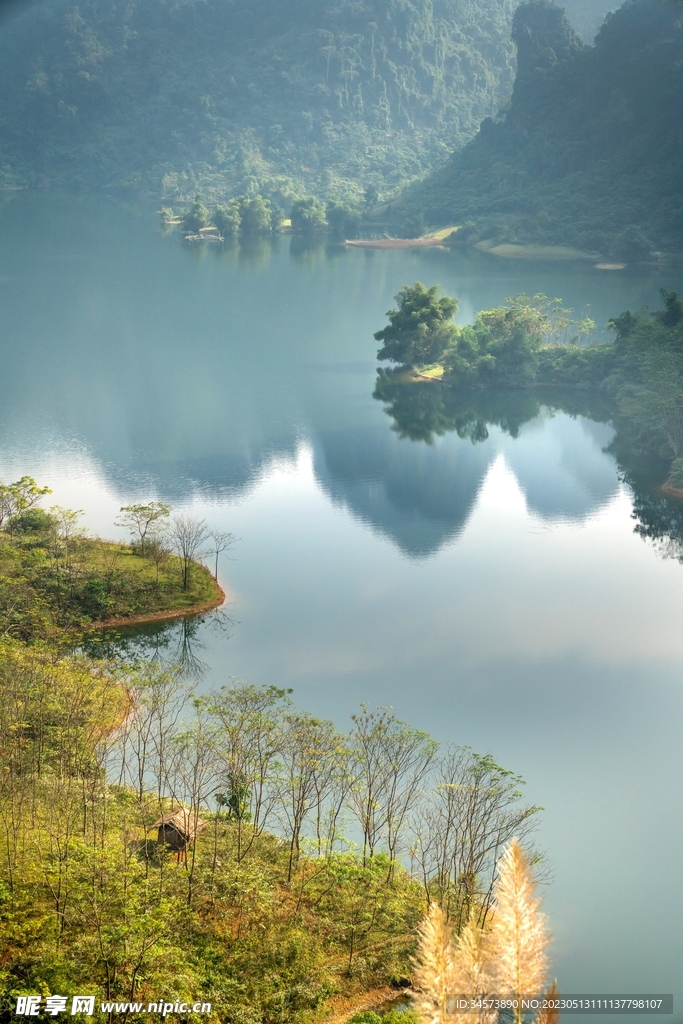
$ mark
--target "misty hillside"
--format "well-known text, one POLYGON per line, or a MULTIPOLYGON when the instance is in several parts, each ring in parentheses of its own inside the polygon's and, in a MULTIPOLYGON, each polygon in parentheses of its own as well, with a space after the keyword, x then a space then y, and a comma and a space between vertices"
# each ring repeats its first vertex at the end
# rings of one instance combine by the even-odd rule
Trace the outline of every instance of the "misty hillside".
POLYGON ((469 140, 511 91, 515 56, 509 33, 514 0, 124 0, 49 0, 41 4, 15 5, 0 23, 0 173, 6 183, 126 189, 155 198, 183 198, 199 191, 210 200, 256 188, 282 203, 303 192, 352 198, 372 186, 383 192, 417 176, 469 140))
POLYGON ((683 7, 665 0, 629 0, 606 20, 592 47, 582 43, 559 8, 546 0, 532 0, 516 9, 512 33, 518 55, 518 69, 510 104, 496 119, 486 118, 476 138, 427 179, 411 188, 391 212, 395 218, 418 213, 429 223, 467 223, 462 242, 488 238, 506 242, 563 242, 628 260, 646 257, 649 250, 683 250, 683 197, 681 188, 683 153, 683 7))

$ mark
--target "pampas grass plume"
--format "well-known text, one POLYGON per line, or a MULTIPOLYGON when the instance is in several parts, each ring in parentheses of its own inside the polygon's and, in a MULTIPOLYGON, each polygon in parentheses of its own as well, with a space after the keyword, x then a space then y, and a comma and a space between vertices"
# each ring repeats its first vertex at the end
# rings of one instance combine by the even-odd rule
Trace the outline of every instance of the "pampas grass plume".
MULTIPOLYGON (((455 948, 453 979, 454 986, 453 993, 464 996, 473 1001, 492 994, 493 989, 489 943, 489 937, 478 924, 474 911, 468 923, 461 932, 455 948)), ((469 1014, 459 1014, 457 1020, 463 1024, 475 1020, 482 1024, 488 1024, 496 1019, 498 1011, 482 1009, 469 1014)))
POLYGON ((447 1024, 447 997, 455 992, 454 983, 456 982, 453 947, 451 937, 451 931, 445 914, 437 904, 433 903, 427 916, 418 928, 419 940, 417 953, 413 963, 413 986, 417 991, 413 998, 415 1007, 421 1019, 429 1024, 447 1024))
MULTIPOLYGON (((535 891, 535 883, 526 857, 519 841, 514 838, 500 858, 490 934, 492 959, 498 995, 505 998, 538 996, 543 989, 548 967, 547 947, 549 942, 545 915, 540 912, 540 900, 535 891)), ((516 1015, 521 1023, 521 1008, 516 1015)))

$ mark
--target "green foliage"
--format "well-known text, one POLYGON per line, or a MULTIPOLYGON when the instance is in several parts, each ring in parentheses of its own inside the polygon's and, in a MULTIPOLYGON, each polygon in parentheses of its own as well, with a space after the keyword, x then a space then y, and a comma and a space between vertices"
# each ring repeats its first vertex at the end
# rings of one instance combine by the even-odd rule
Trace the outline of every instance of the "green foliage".
POLYGON ((134 544, 139 546, 140 552, 144 557, 146 543, 162 529, 171 512, 171 506, 166 503, 154 501, 146 504, 142 503, 121 507, 119 516, 115 524, 127 528, 131 533, 134 544))
POLYGON ((562 387, 595 388, 607 377, 614 364, 614 351, 610 345, 588 346, 549 347, 541 349, 538 354, 536 382, 543 385, 562 387))
POLYGON ((628 436, 632 449, 652 452, 671 463, 683 455, 683 304, 677 293, 662 291, 666 309, 650 314, 642 310, 634 314, 628 311, 610 322, 615 334, 615 361, 613 370, 605 381, 605 387, 616 399, 622 418, 622 433, 628 436))
POLYGON ((629 225, 616 237, 612 246, 612 254, 618 259, 628 263, 641 261, 647 259, 654 247, 654 243, 644 235, 642 231, 633 225, 629 225))
POLYGON ((33 478, 28 476, 24 476, 12 484, 5 485, 0 481, 0 530, 7 529, 12 537, 17 520, 27 512, 33 509, 43 496, 51 493, 50 488, 38 486, 33 478))
POLYGON ((499 386, 528 386, 532 384, 550 384, 560 386, 596 386, 605 375, 611 350, 606 346, 591 348, 576 345, 580 337, 590 333, 595 325, 588 319, 578 321, 571 319, 572 310, 564 308, 559 299, 549 300, 541 294, 533 296, 520 295, 507 300, 503 306, 480 312, 473 326, 464 328, 443 357, 444 378, 457 387, 499 386))
POLYGON ((370 0, 364 4, 308 0, 211 0, 198 4, 119 0, 51 0, 39 5, 19 5, 4 18, 0 40, 0 180, 81 188, 113 187, 164 199, 164 206, 187 202, 200 192, 207 204, 258 191, 288 210, 295 197, 308 193, 358 204, 367 188, 374 197, 414 178, 473 136, 481 120, 509 95, 514 70, 509 28, 512 11, 510 0, 444 0, 436 6, 426 0, 370 0))
POLYGON ((325 207, 319 200, 311 196, 307 196, 295 201, 291 208, 290 217, 293 230, 305 233, 310 233, 326 229, 327 224, 325 207))
POLYGON ((275 202, 271 202, 270 209, 270 225, 273 232, 279 231, 285 219, 285 214, 281 207, 275 202))
POLYGON ((401 1009, 394 1009, 384 1013, 380 1013, 370 1010, 363 1011, 355 1014, 350 1018, 348 1024, 417 1024, 417 1016, 413 1010, 406 1006, 401 1009))
POLYGON ((679 456, 672 461, 668 482, 671 486, 679 490, 683 490, 683 456, 679 456))
POLYGON ((202 203, 198 196, 183 219, 183 229, 189 232, 195 233, 209 224, 209 211, 202 203))
MULTIPOLYGON (((519 6, 514 16, 512 35, 517 48, 517 75, 509 106, 483 121, 477 137, 425 180, 417 183, 392 204, 391 217, 398 226, 408 216, 423 214, 429 223, 470 223, 470 242, 486 239, 498 242, 566 244, 630 262, 646 259, 653 250, 683 251, 683 218, 679 182, 683 153, 683 140, 678 129, 683 88, 683 25, 677 5, 659 0, 629 0, 607 18, 591 48, 580 42, 558 6, 546 0, 531 0, 519 6)), ((462 245, 466 238, 458 232, 452 243, 462 245)))
POLYGON ((425 365, 434 363, 441 359, 446 349, 453 345, 460 332, 452 319, 458 307, 458 301, 446 296, 438 298, 438 285, 428 289, 418 281, 414 286, 404 286, 395 297, 398 307, 387 312, 389 326, 375 333, 373 338, 384 343, 376 356, 380 359, 407 365, 425 365))
POLYGON ((331 199, 326 205, 325 217, 327 224, 334 235, 344 238, 353 238, 356 234, 361 217, 359 210, 355 207, 331 199))
POLYGON ((394 1009, 382 1014, 382 1024, 418 1024, 418 1017, 414 1010, 406 1006, 400 1009, 394 1009))
POLYGON ((221 235, 226 237, 237 234, 240 228, 241 222, 241 217, 239 207, 236 201, 232 201, 225 206, 217 205, 211 217, 212 222, 216 227, 221 235))
POLYGON ((426 228, 425 219, 423 213, 421 213, 408 217, 398 232, 399 237, 410 238, 418 238, 424 235, 426 228))
POLYGON ((655 320, 660 323, 669 328, 677 327, 683 320, 683 299, 676 293, 664 289, 659 290, 666 308, 662 311, 656 311, 653 315, 655 320))
POLYGON ((16 534, 32 534, 45 535, 55 528, 56 523, 54 517, 41 508, 36 507, 28 509, 17 516, 13 523, 13 529, 16 534))
POLYGON ((237 199, 237 207, 240 219, 242 233, 255 235, 270 232, 272 225, 270 202, 258 194, 252 197, 242 196, 237 199))

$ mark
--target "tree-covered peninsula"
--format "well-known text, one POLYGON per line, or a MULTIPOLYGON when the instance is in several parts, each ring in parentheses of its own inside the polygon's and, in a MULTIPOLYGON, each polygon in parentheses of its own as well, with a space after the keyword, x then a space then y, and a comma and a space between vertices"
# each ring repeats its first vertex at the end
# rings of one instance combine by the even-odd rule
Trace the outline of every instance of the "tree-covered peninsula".
POLYGON ((223 551, 231 536, 207 529, 206 524, 186 514, 171 515, 171 507, 159 502, 124 506, 118 523, 130 529, 131 544, 118 543, 88 536, 80 521, 83 512, 55 506, 46 511, 39 503, 50 488, 38 487, 32 478, 26 476, 11 484, 0 483, 0 636, 25 641, 57 641, 106 622, 124 623, 190 613, 222 604, 224 597, 213 575, 199 559, 209 551, 223 551))
MULTIPOLYGON (((399 364, 397 369, 379 371, 375 395, 391 407, 400 402, 417 417, 413 430, 422 416, 414 407, 414 400, 400 396, 402 385, 412 382, 430 382, 459 396, 490 391, 553 388, 583 394, 594 393, 610 404, 623 449, 627 438, 631 461, 638 452, 653 455, 669 468, 669 484, 679 488, 683 482, 683 301, 676 293, 662 290, 663 310, 626 312, 610 321, 614 342, 591 345, 590 336, 596 324, 587 319, 575 320, 559 300, 549 300, 544 296, 516 296, 498 308, 478 312, 474 324, 462 327, 453 322, 458 300, 438 295, 438 287, 427 288, 421 282, 403 288, 396 296, 397 307, 388 312, 389 324, 374 335, 382 344, 377 358, 399 364)), ((462 401, 444 402, 441 417, 449 403, 462 414, 462 401)))

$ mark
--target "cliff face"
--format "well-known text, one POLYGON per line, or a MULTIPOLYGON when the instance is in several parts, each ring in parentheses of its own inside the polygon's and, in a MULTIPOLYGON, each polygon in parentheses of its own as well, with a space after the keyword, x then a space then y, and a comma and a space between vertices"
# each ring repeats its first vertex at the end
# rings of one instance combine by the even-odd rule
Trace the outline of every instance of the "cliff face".
POLYGON ((557 94, 557 87, 579 54, 587 48, 580 40, 569 23, 562 9, 544 0, 534 0, 520 6, 515 13, 512 26, 512 39, 517 49, 517 72, 511 102, 511 118, 518 120, 526 116, 538 116, 542 110, 547 110, 550 97, 548 92, 557 94))
POLYGON ((513 18, 513 37, 518 51, 518 71, 509 106, 495 119, 485 119, 476 138, 442 168, 406 194, 402 207, 410 213, 420 209, 428 221, 461 223, 472 219, 475 233, 508 241, 566 243, 617 255, 638 249, 683 249, 683 203, 680 186, 680 168, 683 161, 683 31, 680 7, 662 0, 630 0, 606 20, 591 48, 581 43, 559 8, 545 0, 522 4, 513 18))

